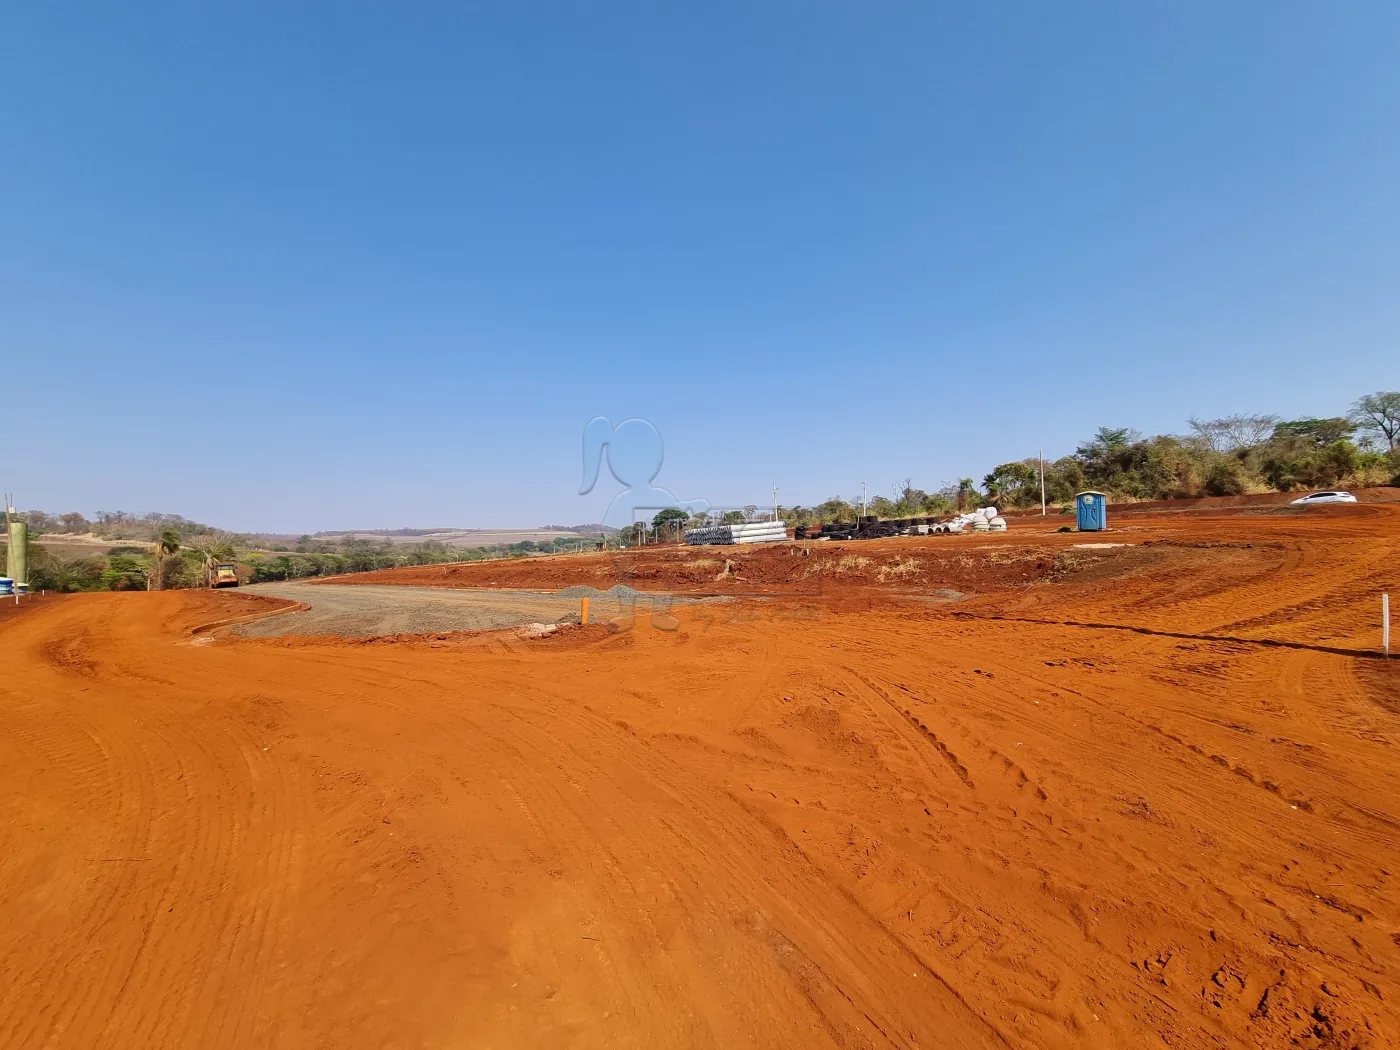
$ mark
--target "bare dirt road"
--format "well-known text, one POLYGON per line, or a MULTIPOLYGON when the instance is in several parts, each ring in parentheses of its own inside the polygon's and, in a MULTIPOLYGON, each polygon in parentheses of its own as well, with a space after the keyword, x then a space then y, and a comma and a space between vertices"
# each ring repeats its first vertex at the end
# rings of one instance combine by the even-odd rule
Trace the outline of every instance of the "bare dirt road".
MULTIPOLYGON (((678 631, 583 629, 528 644, 508 637, 407 643, 190 636, 190 628, 240 613, 249 599, 202 593, 88 595, 62 599, 0 621, 0 1047, 801 1047, 1392 1047, 1400 1045, 1400 662, 1378 660, 1378 592, 1400 593, 1400 508, 1360 507, 1353 513, 1255 518, 1246 535, 1224 519, 1118 532, 1129 548, 1081 549, 1049 534, 1020 541, 1053 554, 1033 581, 982 587, 961 603, 878 601, 854 582, 817 598, 678 609, 678 631)), ((989 545, 986 580, 1012 555, 989 545)))

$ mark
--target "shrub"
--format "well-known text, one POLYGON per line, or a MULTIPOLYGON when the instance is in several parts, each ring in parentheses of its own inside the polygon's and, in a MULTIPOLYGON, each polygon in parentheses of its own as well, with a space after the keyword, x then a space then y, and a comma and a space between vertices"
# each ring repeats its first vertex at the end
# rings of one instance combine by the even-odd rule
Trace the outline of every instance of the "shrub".
POLYGON ((1207 494, 1213 496, 1232 496, 1245 494, 1246 488, 1242 467, 1238 460, 1222 459, 1212 465, 1206 475, 1204 487, 1207 494))
POLYGON ((101 586, 103 566, 95 560, 83 558, 69 558, 48 552, 45 548, 30 544, 29 584, 32 590, 49 590, 65 593, 94 590, 101 586))

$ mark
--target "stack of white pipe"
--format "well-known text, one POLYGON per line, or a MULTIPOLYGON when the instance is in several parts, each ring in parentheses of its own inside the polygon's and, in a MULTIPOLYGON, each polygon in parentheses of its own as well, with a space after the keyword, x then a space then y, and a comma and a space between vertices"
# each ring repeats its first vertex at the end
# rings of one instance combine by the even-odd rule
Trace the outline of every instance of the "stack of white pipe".
POLYGON ((785 522, 780 521, 711 525, 689 530, 685 532, 686 543, 693 545, 722 545, 781 541, 787 538, 785 522))
POLYGON ((781 541, 787 538, 785 522, 780 521, 749 523, 732 526, 735 543, 752 543, 781 541))

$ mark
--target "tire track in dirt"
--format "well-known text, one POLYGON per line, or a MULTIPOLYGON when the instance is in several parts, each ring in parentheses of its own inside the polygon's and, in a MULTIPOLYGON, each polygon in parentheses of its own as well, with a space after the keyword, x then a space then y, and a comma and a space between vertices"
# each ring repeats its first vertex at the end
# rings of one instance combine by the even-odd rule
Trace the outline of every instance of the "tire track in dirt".
MULTIPOLYGON (((821 1013, 823 1027, 828 1031, 855 1035, 848 1009, 855 1009, 890 1040, 890 1045, 908 1045, 906 1041, 892 1035, 899 1027, 890 1017, 876 1017, 865 993, 866 1005, 860 1007, 854 994, 843 989, 837 973, 850 967, 817 962, 810 947, 800 947, 812 939, 800 930, 830 909, 823 896, 812 896, 800 889, 810 884, 825 882, 823 873, 812 867, 800 848, 761 812, 731 790, 724 795, 752 817, 788 851, 803 859, 808 870, 800 872, 788 885, 784 894, 798 893, 807 899, 800 913, 807 917, 803 922, 790 915, 785 922, 786 932, 779 932, 773 925, 773 915, 782 905, 770 899, 760 912, 749 912, 743 923, 752 932, 772 931, 763 938, 772 950, 778 950, 783 967, 803 974, 804 997, 821 1013), (794 964, 790 957, 795 953, 804 961, 794 964)), ((719 799, 711 800, 688 821, 684 832, 674 828, 675 840, 669 850, 653 853, 648 869, 654 872, 671 864, 663 857, 687 851, 680 843, 696 837, 697 827, 710 831, 703 838, 714 837, 703 854, 725 855, 734 852, 735 817, 719 799)), ((706 794, 700 785, 687 782, 683 797, 677 789, 680 782, 688 781, 679 768, 665 762, 646 771, 649 782, 661 785, 678 785, 667 792, 676 804, 695 808, 706 794)), ((588 738, 593 732, 620 733, 620 728, 591 712, 583 714, 567 705, 555 711, 556 717, 566 716, 578 731, 569 738, 588 738)), ((591 883, 606 885, 619 884, 634 889, 617 864, 617 858, 606 850, 600 854, 611 860, 591 883)), ((558 813, 561 802, 568 806, 570 801, 555 785, 540 785, 539 790, 552 797, 540 797, 536 805, 558 813)), ((761 901, 766 895, 760 884, 746 881, 741 895, 761 901)), ((691 908, 703 912, 712 909, 713 903, 706 894, 688 902, 691 908)), ((588 768, 584 755, 576 754, 562 767, 575 771, 588 768)), ((604 833, 588 835, 596 844, 618 830, 611 824, 604 833)), ((762 838, 743 852, 761 852, 762 838)), ((826 936, 839 944, 833 927, 826 936)), ((867 915, 871 922, 884 934, 884 927, 867 915)), ((602 812, 604 808, 589 806, 588 813, 602 812)), ((575 813, 576 819, 583 821, 583 814, 575 813)))
MULTIPOLYGON (((68 1004, 72 1016, 56 1018, 54 1028, 102 1026, 104 1042, 120 1033, 152 1044, 171 1041, 206 1042, 230 1017, 221 1006, 227 995, 215 982, 202 993, 191 989, 158 1016, 141 1008, 145 987, 165 987, 181 973, 180 960, 208 952, 217 963, 214 974, 235 977, 256 996, 264 971, 256 953, 266 947, 263 929, 285 884, 285 851, 275 828, 283 792, 268 789, 279 782, 259 774, 250 743, 238 740, 236 757, 226 746, 221 755, 187 736, 158 708, 145 708, 136 718, 120 711, 94 712, 89 697, 66 696, 67 710, 84 709, 99 716, 85 729, 103 750, 107 766, 123 774, 110 791, 117 808, 111 823, 128 834, 98 852, 118 854, 92 861, 113 866, 93 895, 97 909, 82 920, 83 941, 105 941, 114 913, 135 909, 145 914, 124 936, 92 995, 68 1004), (255 893, 248 917, 232 932, 233 916, 226 912, 210 938, 208 926, 189 931, 184 922, 190 901, 219 893, 218 875, 244 846, 241 828, 255 829, 267 821, 273 825, 273 838, 253 851, 265 863, 251 881, 255 893), (183 784, 192 766, 179 755, 192 749, 196 760, 217 783, 215 792, 191 792, 183 784), (230 807, 209 808, 208 801, 224 798, 236 782, 249 782, 251 810, 239 815, 230 807), (197 1030, 180 1035, 192 1015, 198 1019, 197 1030)), ((103 692, 122 677, 119 666, 102 663, 100 655, 87 663, 104 685, 82 687, 82 693, 103 692)), ((235 1014, 234 1041, 248 1037, 248 1018, 235 1014)), ((77 962, 75 957, 55 960, 54 974, 77 962)))
MULTIPOLYGON (((850 666, 841 668, 850 679, 860 685, 855 690, 879 722, 888 726, 894 725, 890 718, 878 711, 876 705, 869 700, 868 694, 873 694, 880 704, 908 723, 915 734, 897 733, 893 734, 917 754, 925 747, 931 746, 938 757, 957 777, 965 787, 975 792, 976 787, 967 768, 937 733, 906 708, 902 709, 892 701, 889 695, 865 676, 850 666)), ((920 761, 931 776, 935 776, 933 768, 920 761)))
MULTIPOLYGON (((1326 646, 1319 607, 1353 582, 1373 588, 1400 537, 1395 514, 1376 516, 1370 534, 1288 518, 1259 525, 1270 541, 1299 548, 1287 573, 1234 548, 1177 548, 1090 563, 1082 580, 1032 586, 1038 623, 973 620, 833 593, 800 625, 768 615, 707 624, 683 609, 678 628, 494 644, 213 641, 190 646, 186 631, 232 610, 224 595, 88 595, 0 623, 0 644, 16 654, 0 703, 0 973, 0 1045, 150 1047, 461 1045, 690 1046, 1087 1046, 1256 1047, 1306 1040, 1379 1047, 1400 1040, 1390 1001, 1400 993, 1400 894, 1386 868, 1400 841, 1393 796, 1400 719, 1378 662, 1301 649, 1066 628, 1055 621, 1141 608, 1152 630, 1206 633, 1208 625, 1282 615, 1274 639, 1326 646)), ((970 600, 967 610, 993 613, 1011 594, 970 600)), ((1362 624, 1363 606, 1344 602, 1337 622, 1362 624)))
MULTIPOLYGON (((511 756, 517 769, 511 779, 512 797, 520 799, 530 813, 549 812, 558 816, 572 810, 572 800, 577 797, 575 791, 560 788, 553 776, 537 773, 539 756, 547 755, 561 746, 561 741, 590 740, 598 731, 614 736, 620 740, 630 740, 632 735, 603 716, 579 712, 577 704, 561 701, 559 706, 550 706, 550 729, 539 728, 537 737, 518 726, 508 739, 501 736, 501 728, 493 721, 487 724, 473 718, 469 737, 463 737, 463 742, 477 734, 497 741, 503 753, 511 756), (574 727, 574 731, 566 734, 559 733, 561 721, 574 727), (530 747, 521 747, 521 741, 530 737, 530 747)), ((598 867, 600 857, 610 860, 584 881, 591 887, 614 887, 620 885, 632 890, 611 850, 596 848, 570 853, 571 863, 585 869, 598 867)), ((731 841, 735 824, 734 815, 729 813, 703 818, 703 824, 714 829, 717 836, 710 849, 702 851, 703 855, 726 856, 735 854, 735 844, 731 841)), ((569 769, 569 779, 576 781, 593 779, 590 757, 586 752, 575 752, 567 761, 553 761, 550 766, 556 770, 569 769)), ((497 698, 489 706, 495 717, 518 716, 518 710, 535 708, 542 698, 537 691, 513 704, 506 703, 507 698, 497 698)), ((763 930, 770 928, 775 914, 787 910, 784 906, 772 902, 754 913, 751 906, 741 914, 751 916, 741 921, 739 929, 747 929, 756 921, 763 930), (753 919, 757 915, 769 915, 767 919, 753 919)), ((674 782, 678 776, 678 768, 667 763, 647 771, 646 783, 664 785, 674 782)), ((696 835, 695 814, 687 818, 684 839, 678 836, 669 852, 680 857, 687 854, 695 847, 682 845, 696 835)), ((582 813, 576 811, 570 822, 574 824, 599 819, 595 814, 607 812, 609 808, 590 803, 582 813)), ((786 920, 789 932, 784 935, 784 943, 799 944, 811 939, 794 932, 791 923, 801 930, 802 923, 793 915, 786 920)), ((738 892, 741 898, 752 894, 761 900, 768 894, 761 883, 751 883, 738 892)), ((800 914, 810 916, 823 913, 822 897, 811 897, 800 914)), ((675 866, 675 856, 665 859, 663 852, 645 869, 675 866)), ((596 845, 617 832, 614 824, 608 830, 589 836, 596 845)), ((692 786, 692 791, 685 795, 684 802, 693 807, 696 799, 704 795, 698 786, 692 786)), ((575 838, 554 825, 552 839, 570 839, 575 838)), ((703 913, 713 905, 701 899, 693 905, 703 913)), ((614 904, 609 907, 620 915, 628 914, 629 908, 614 904)), ((781 989, 769 981, 770 993, 782 999, 781 989)), ((398 714, 410 719, 415 716, 407 708, 398 708, 398 714)), ((822 939, 831 943, 840 943, 834 932, 822 939)), ((568 869, 569 864, 558 859, 548 863, 568 869)), ((846 1001, 849 993, 842 992, 833 1001, 846 1001)), ((760 836, 751 848, 761 847, 764 837, 760 836)), ((435 724, 434 733, 444 733, 444 727, 435 724)), ((824 973, 828 972, 829 964, 822 964, 818 969, 824 973)), ((683 799, 673 793, 672 798, 679 804, 683 799)), ((377 701, 397 708, 391 701, 377 701)), ((851 1022, 846 1021, 842 1030, 848 1030, 851 1022)), ((460 730, 446 730, 454 736, 460 730)), ((805 878, 793 885, 805 885, 805 878)), ((634 857, 630 870, 637 868, 634 857)), ((738 920, 729 919, 730 926, 738 920)), ((638 990, 629 983, 633 993, 638 990)), ((771 952, 771 944, 764 949, 771 952)), ((644 996, 649 1001, 655 996, 644 996)))

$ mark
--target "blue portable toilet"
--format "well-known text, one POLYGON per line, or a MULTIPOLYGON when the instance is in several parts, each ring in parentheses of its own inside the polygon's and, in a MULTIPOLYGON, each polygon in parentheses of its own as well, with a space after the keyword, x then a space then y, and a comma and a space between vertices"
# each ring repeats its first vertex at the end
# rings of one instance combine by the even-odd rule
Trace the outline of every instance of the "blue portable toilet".
POLYGON ((1104 493, 1090 490, 1078 493, 1076 497, 1076 508, 1077 526, 1079 531, 1100 531, 1107 528, 1106 497, 1104 493))

